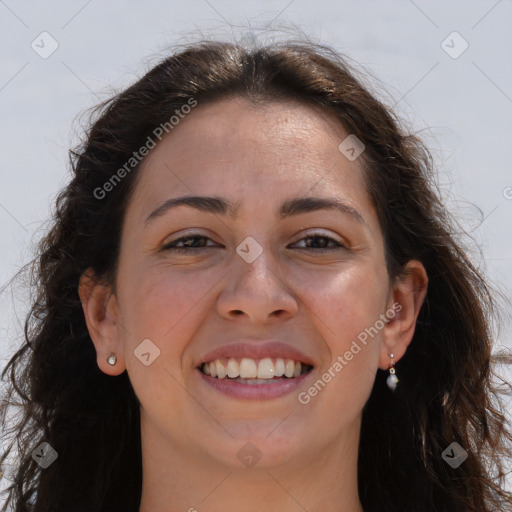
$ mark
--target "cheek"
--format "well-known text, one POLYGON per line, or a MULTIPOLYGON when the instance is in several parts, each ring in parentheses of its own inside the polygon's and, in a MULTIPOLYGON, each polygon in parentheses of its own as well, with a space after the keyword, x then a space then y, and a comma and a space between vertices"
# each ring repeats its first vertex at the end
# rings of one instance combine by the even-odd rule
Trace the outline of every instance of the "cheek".
POLYGON ((386 274, 379 272, 372 272, 369 268, 362 269, 354 268, 347 274, 340 277, 337 288, 336 299, 337 307, 335 311, 336 316, 335 333, 337 339, 345 341, 356 339, 359 334, 377 321, 385 309, 388 290, 386 278, 386 274))
POLYGON ((218 281, 212 276, 199 277, 196 273, 180 271, 159 264, 139 270, 136 265, 123 274, 121 265, 118 277, 122 328, 120 333, 123 343, 127 371, 138 399, 153 417, 162 416, 164 422, 172 421, 167 412, 162 414, 161 406, 165 403, 165 409, 173 410, 183 407, 183 402, 190 398, 182 389, 185 366, 191 362, 183 358, 187 344, 195 335, 195 330, 203 321, 199 306, 218 281), (149 339, 158 350, 147 344, 151 359, 158 354, 147 367, 137 356, 142 342, 149 339))
POLYGON ((360 265, 322 279, 303 281, 305 289, 309 290, 305 295, 309 301, 307 305, 313 314, 310 315, 327 348, 328 357, 322 361, 318 376, 321 382, 315 381, 302 397, 302 403, 308 402, 326 421, 327 425, 338 425, 341 418, 348 422, 358 414, 367 400, 372 389, 378 365, 379 348, 383 324, 380 318, 385 311, 388 288, 387 273, 384 267, 360 265))
POLYGON ((326 339, 333 356, 337 356, 354 339, 366 328, 373 325, 385 311, 386 301, 389 289, 385 266, 354 264, 338 272, 305 274, 296 281, 301 283, 301 294, 306 306, 315 314, 310 317, 320 328, 321 332, 326 334, 326 339))
POLYGON ((126 364, 128 373, 141 403, 160 403, 160 401, 179 400, 176 391, 182 381, 186 366, 191 361, 183 359, 187 344, 195 335, 195 331, 205 318, 200 318, 202 301, 206 301, 208 294, 219 280, 205 274, 201 276, 159 264, 149 267, 139 268, 135 265, 128 270, 128 265, 119 268, 118 281, 118 293, 120 300, 121 327, 119 334, 123 344, 126 364), (146 367, 136 355, 150 351, 149 360, 155 360, 146 367), (142 346, 147 346, 148 350, 141 351, 142 346))
POLYGON ((176 333, 193 318, 199 308, 197 307, 221 278, 205 272, 200 275, 196 272, 190 272, 160 263, 143 269, 135 267, 125 274, 122 289, 118 290, 122 297, 121 314, 125 321, 128 330, 138 336, 153 337, 166 345, 170 344, 170 339, 177 339, 176 333))

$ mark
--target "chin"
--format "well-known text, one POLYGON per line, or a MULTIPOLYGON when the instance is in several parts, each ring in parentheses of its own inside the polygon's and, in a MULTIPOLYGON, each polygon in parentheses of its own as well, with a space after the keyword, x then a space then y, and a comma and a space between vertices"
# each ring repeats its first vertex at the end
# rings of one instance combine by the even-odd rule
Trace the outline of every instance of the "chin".
POLYGON ((249 423, 227 429, 233 437, 226 434, 224 443, 217 442, 210 450, 211 456, 228 466, 268 469, 292 462, 302 454, 304 447, 310 445, 304 433, 299 432, 300 426, 295 430, 292 425, 285 425, 286 420, 281 419, 275 420, 268 420, 257 422, 253 420, 249 423))

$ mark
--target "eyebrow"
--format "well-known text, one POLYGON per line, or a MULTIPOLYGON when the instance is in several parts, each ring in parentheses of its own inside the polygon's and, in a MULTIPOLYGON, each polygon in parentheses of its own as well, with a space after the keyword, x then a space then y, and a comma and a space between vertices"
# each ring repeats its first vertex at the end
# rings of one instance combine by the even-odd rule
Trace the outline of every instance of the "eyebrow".
MULTIPOLYGON (((166 201, 149 214, 145 222, 147 223, 174 208, 185 205, 203 212, 216 214, 227 215, 232 218, 236 218, 241 203, 233 203, 224 198, 213 196, 181 196, 183 197, 172 198, 166 201)), ((278 212, 278 216, 282 219, 295 215, 326 209, 336 210, 341 213, 348 215, 361 224, 367 225, 362 216, 357 209, 336 198, 312 197, 302 197, 288 200, 283 203, 278 212)))

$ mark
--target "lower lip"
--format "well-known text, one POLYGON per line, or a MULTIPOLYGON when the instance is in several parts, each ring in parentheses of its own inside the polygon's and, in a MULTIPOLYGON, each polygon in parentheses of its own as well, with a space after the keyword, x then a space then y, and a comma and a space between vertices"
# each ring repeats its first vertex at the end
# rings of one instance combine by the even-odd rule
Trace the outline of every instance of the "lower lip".
POLYGON ((295 378, 290 378, 272 379, 270 383, 254 384, 247 384, 226 378, 222 379, 215 378, 204 374, 201 370, 197 369, 203 381, 215 389, 231 397, 243 399, 269 399, 279 397, 294 392, 311 374, 312 370, 295 378))

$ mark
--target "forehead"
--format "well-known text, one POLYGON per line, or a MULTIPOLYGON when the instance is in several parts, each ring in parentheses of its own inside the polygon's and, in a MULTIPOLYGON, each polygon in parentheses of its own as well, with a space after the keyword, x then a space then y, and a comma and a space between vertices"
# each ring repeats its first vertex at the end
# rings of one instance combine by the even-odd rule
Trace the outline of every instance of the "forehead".
POLYGON ((230 197, 235 202, 266 201, 279 197, 285 198, 300 195, 338 195, 350 203, 358 202, 362 208, 371 208, 364 183, 361 169, 357 161, 350 161, 340 153, 338 146, 349 134, 332 114, 314 107, 291 101, 276 101, 257 105, 241 98, 229 98, 197 106, 172 129, 146 158, 140 170, 141 174, 134 198, 145 212, 171 197, 197 193, 230 197))

